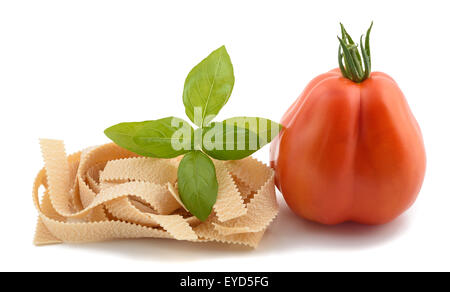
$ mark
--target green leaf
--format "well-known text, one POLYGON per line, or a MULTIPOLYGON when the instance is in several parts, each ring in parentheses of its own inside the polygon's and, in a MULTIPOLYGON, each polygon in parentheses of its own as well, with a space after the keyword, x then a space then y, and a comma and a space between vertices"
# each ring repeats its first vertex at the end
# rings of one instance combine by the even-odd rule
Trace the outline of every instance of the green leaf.
POLYGON ((162 158, 173 158, 188 152, 192 150, 193 136, 193 129, 187 122, 181 119, 172 117, 162 119, 142 122, 122 123, 111 127, 105 130, 105 134, 118 145, 133 152, 143 156, 162 158))
POLYGON ((133 139, 136 132, 141 128, 147 123, 152 121, 144 121, 142 122, 126 122, 117 124, 106 129, 104 132, 106 136, 119 146, 126 149, 138 154, 145 156, 149 156, 148 153, 135 143, 133 139))
POLYGON ((211 125, 203 129, 203 136, 202 147, 203 151, 215 159, 224 160, 238 160, 246 157, 252 154, 273 140, 278 134, 283 127, 279 124, 267 119, 256 117, 236 117, 227 119, 220 123, 211 123, 211 125))
POLYGON ((257 134, 243 127, 239 127, 232 123, 226 124, 222 122, 215 122, 203 129, 202 136, 202 148, 205 153, 214 158, 220 160, 238 160, 246 157, 257 151, 259 149, 257 141, 257 134))
POLYGON ((236 117, 227 119, 223 121, 223 123, 230 124, 234 124, 241 128, 249 129, 252 132, 257 134, 258 149, 262 148, 265 145, 271 142, 278 134, 282 130, 282 125, 279 124, 268 119, 257 117, 248 117, 242 116, 244 117, 236 117))
POLYGON ((147 123, 137 131, 133 139, 136 144, 147 152, 152 154, 151 157, 164 158, 173 158, 193 150, 193 138, 194 130, 187 122, 181 119, 173 117, 168 117, 147 123))
POLYGON ((181 200, 188 210, 195 216, 202 221, 205 221, 209 216, 216 201, 218 192, 218 183, 216 175, 215 167, 211 159, 206 155, 200 151, 193 151, 186 154, 180 162, 178 170, 178 188, 181 200))
POLYGON ((185 106, 185 111, 190 120, 199 127, 205 126, 218 114, 221 109, 227 102, 232 92, 235 80, 234 76, 233 67, 229 56, 224 45, 213 52, 190 71, 185 81, 183 96, 183 102, 185 106))

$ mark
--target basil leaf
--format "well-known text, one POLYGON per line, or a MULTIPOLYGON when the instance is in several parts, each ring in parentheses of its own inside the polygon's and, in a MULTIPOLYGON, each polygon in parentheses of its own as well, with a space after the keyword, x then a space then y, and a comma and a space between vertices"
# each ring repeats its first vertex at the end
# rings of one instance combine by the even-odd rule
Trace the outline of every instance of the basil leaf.
POLYGON ((227 102, 231 94, 235 81, 232 63, 225 47, 223 46, 213 52, 190 71, 185 81, 183 96, 183 102, 185 106, 185 111, 190 120, 195 124, 200 127, 207 125, 218 113, 227 102))
POLYGON ((119 146, 140 155, 144 156, 162 158, 170 158, 178 156, 192 150, 193 130, 187 122, 177 118, 169 117, 164 119, 140 122, 121 123, 106 129, 104 133, 108 137, 119 146))
POLYGON ((257 140, 258 145, 258 149, 262 148, 265 145, 271 142, 278 134, 281 131, 282 127, 281 125, 268 119, 257 117, 233 117, 235 118, 230 118, 223 121, 223 123, 230 124, 234 124, 239 127, 248 129, 252 132, 257 134, 258 139, 257 140))
POLYGON ((169 117, 161 119, 147 122, 143 126, 138 129, 134 135, 133 140, 136 145, 149 156, 159 158, 173 158, 193 150, 193 140, 194 130, 187 122, 181 119, 173 117, 169 117))
POLYGON ((186 154, 180 162, 178 170, 178 188, 181 200, 188 210, 195 216, 202 221, 205 221, 209 216, 216 201, 218 192, 218 183, 216 175, 215 167, 211 159, 206 155, 200 151, 193 151, 186 154))
POLYGON ((126 149, 138 154, 145 156, 151 156, 150 154, 135 143, 133 139, 135 134, 139 130, 145 125, 152 121, 144 121, 142 122, 130 122, 120 123, 110 127, 105 130, 104 132, 106 136, 119 146, 126 149))
POLYGON ((257 143, 257 135, 245 128, 239 127, 233 124, 227 124, 219 122, 215 122, 203 129, 202 136, 202 148, 205 153, 214 158, 220 160, 238 160, 246 157, 257 151, 259 149, 257 143))

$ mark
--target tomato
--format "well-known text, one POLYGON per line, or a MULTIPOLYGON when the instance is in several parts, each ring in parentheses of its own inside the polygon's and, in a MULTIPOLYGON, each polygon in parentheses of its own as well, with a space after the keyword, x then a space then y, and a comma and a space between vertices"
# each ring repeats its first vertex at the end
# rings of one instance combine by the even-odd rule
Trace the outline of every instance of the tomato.
MULTIPOLYGON (((423 138, 418 124, 415 119, 401 90, 395 81, 385 73, 377 72, 370 73, 363 79, 361 74, 353 74, 358 71, 342 64, 340 68, 321 75, 312 80, 301 95, 283 116, 281 123, 284 127, 280 134, 271 144, 271 165, 275 171, 276 185, 283 195, 289 207, 301 217, 324 224, 336 224, 347 221, 352 221, 367 224, 383 224, 395 219, 413 204, 420 190, 425 175, 426 159, 423 138)), ((356 54, 346 54, 355 58, 347 61, 345 53, 355 48, 342 41, 341 46, 345 54, 338 56, 348 64, 359 59, 356 54)), ((369 51, 362 51, 363 59, 368 61, 367 56, 369 51)), ((361 50, 368 50, 368 40, 365 49, 361 40, 361 50)), ((348 35, 342 27, 344 37, 348 35)))

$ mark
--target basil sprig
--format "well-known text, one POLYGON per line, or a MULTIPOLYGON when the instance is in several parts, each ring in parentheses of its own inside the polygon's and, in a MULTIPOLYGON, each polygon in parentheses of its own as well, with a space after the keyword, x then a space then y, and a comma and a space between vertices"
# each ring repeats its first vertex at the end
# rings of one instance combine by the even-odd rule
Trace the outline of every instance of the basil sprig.
POLYGON ((227 102, 232 92, 235 80, 233 66, 227 51, 223 45, 213 52, 190 71, 185 82, 183 94, 183 99, 186 115, 199 128, 195 129, 186 121, 180 118, 172 117, 141 122, 120 123, 105 130, 105 134, 119 146, 143 156, 161 158, 173 158, 184 154, 178 168, 178 188, 181 200, 189 211, 195 216, 203 221, 208 218, 217 199, 218 185, 214 164, 211 158, 219 160, 237 160, 247 157, 269 143, 281 131, 281 125, 267 119, 256 117, 238 117, 227 119, 221 122, 211 122, 227 102))

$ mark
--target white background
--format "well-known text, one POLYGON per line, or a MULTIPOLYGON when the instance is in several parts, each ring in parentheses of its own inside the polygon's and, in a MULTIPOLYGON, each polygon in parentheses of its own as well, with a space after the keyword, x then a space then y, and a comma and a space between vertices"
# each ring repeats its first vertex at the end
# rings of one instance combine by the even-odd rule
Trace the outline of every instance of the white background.
MULTIPOLYGON (((449 189, 450 139, 450 95, 449 91, 450 43, 447 1, 180 1, 4 1, 0 2, 0 50, 1 188, 0 197, 0 270, 59 270, 228 271, 347 271, 450 270, 450 194, 449 189), (371 20, 375 21, 371 39, 374 70, 384 71, 394 77, 404 92, 424 134, 428 161, 425 182, 416 204, 402 216, 390 224, 375 227, 347 224, 331 227, 310 223, 296 217, 288 210, 279 193, 280 214, 256 250, 212 244, 198 244, 165 240, 121 240, 95 244, 34 247, 32 241, 37 215, 31 200, 31 188, 34 176, 42 166, 38 137, 64 139, 69 152, 108 142, 102 129, 119 122, 155 119, 171 115, 184 117, 182 94, 184 80, 190 69, 214 49, 225 44, 234 63, 236 82, 231 99, 219 115, 218 120, 239 115, 261 116, 278 121, 284 112, 313 77, 337 66, 339 22, 343 22, 356 40, 367 29, 371 20)), ((268 163, 268 146, 255 155, 268 163)))

